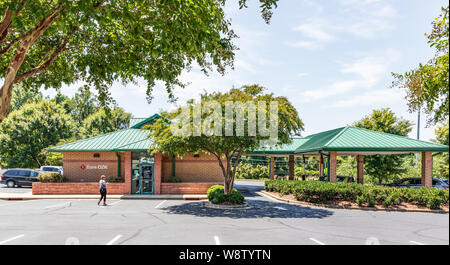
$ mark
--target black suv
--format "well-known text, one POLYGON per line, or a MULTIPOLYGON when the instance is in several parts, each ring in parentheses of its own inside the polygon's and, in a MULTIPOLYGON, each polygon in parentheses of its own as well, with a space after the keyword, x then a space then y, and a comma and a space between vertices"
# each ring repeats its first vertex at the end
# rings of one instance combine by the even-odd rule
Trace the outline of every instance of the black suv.
POLYGON ((33 181, 34 182, 38 181, 38 179, 39 171, 31 169, 7 169, 2 175, 0 181, 0 183, 5 184, 6 184, 8 188, 12 188, 16 186, 20 187, 23 186, 31 186, 33 181))

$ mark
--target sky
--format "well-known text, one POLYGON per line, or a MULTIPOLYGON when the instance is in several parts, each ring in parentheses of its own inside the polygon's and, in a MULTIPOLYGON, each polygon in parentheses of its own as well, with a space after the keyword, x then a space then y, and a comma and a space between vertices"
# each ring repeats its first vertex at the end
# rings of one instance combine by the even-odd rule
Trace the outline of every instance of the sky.
MULTIPOLYGON (((372 110, 389 107, 399 116, 417 123, 417 113, 409 113, 405 98, 406 92, 399 88, 391 88, 392 79, 391 72, 403 73, 412 69, 420 62, 424 63, 435 55, 433 49, 428 46, 424 33, 432 31, 431 21, 440 14, 440 8, 449 2, 437 0, 424 1, 418 0, 280 0, 269 25, 261 18, 257 0, 249 0, 248 8, 239 10, 237 0, 230 0, 225 8, 225 12, 239 38, 234 41, 239 49, 236 53, 234 70, 229 69, 225 75, 211 73, 206 77, 195 65, 190 72, 184 71, 181 78, 189 87, 176 89, 175 94, 180 105, 190 98, 198 98, 199 94, 205 90, 212 91, 222 91, 248 84, 260 84, 278 96, 286 96, 297 110, 305 126, 303 136, 348 125, 371 113, 372 110)), ((162 110, 172 109, 176 106, 168 101, 168 96, 162 83, 158 83, 153 93, 154 99, 151 105, 147 103, 145 94, 146 86, 145 81, 139 81, 135 84, 127 84, 115 83, 110 90, 112 96, 124 110, 131 113, 135 117, 148 117, 162 110)), ((425 119, 422 114, 420 133, 420 140, 430 140, 435 138, 434 127, 425 128, 425 119)), ((66 95, 73 95, 80 86, 76 84, 62 88, 61 92, 66 95)), ((55 90, 48 90, 43 93, 50 96, 55 94, 55 90)), ((416 125, 409 136, 416 139, 416 125)))

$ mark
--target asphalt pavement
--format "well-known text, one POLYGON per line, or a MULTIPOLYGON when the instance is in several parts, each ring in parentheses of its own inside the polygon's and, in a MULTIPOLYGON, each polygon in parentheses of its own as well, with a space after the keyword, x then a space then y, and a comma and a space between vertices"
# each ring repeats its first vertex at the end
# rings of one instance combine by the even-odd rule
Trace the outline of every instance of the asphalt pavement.
POLYGON ((114 200, 108 201, 109 206, 97 206, 96 200, 41 200, 19 201, 0 201, 0 244, 90 244, 100 245, 111 244, 175 244, 190 245, 209 244, 213 245, 244 244, 290 244, 301 245, 310 244, 314 245, 343 244, 416 244, 449 244, 449 214, 414 213, 329 209, 287 204, 258 195, 255 192, 263 188, 263 183, 251 182, 237 182, 236 187, 245 195, 249 208, 228 210, 207 208, 202 201, 166 200, 114 200))

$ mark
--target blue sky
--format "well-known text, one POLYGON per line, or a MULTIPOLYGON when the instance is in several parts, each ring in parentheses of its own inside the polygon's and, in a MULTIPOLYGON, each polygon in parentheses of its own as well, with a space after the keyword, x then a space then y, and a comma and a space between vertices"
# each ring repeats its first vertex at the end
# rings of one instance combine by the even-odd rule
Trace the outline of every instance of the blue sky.
MULTIPOLYGON (((230 70, 223 76, 213 72, 207 77, 195 67, 189 72, 183 73, 182 80, 191 84, 186 88, 174 91, 180 104, 191 98, 195 98, 204 90, 225 90, 243 85, 256 83, 265 87, 276 95, 286 96, 297 109, 300 117, 305 123, 304 135, 348 125, 368 114, 374 109, 389 107, 396 113, 404 118, 417 122, 417 113, 408 114, 404 90, 390 87, 392 81, 391 72, 402 73, 411 69, 420 62, 425 62, 433 56, 433 51, 428 45, 424 32, 431 32, 431 21, 439 15, 441 6, 447 5, 448 1, 434 0, 427 1, 419 0, 280 0, 278 8, 274 12, 270 25, 266 25, 260 16, 257 0, 249 0, 249 9, 239 10, 236 0, 226 6, 226 15, 232 19, 232 27, 240 37, 235 42, 240 49, 236 54, 234 71, 230 70)), ((124 109, 137 117, 147 117, 160 110, 174 108, 167 100, 167 94, 161 83, 154 91, 155 98, 152 104, 147 104, 145 97, 146 86, 144 82, 133 84, 124 85, 117 83, 111 89, 111 94, 124 109)), ((434 138, 434 128, 421 127, 421 139, 428 140, 434 138)), ((62 94, 73 95, 78 85, 62 88, 62 94)), ((409 135, 416 138, 416 128, 409 135)), ((48 90, 45 94, 52 95, 56 92, 48 90)))

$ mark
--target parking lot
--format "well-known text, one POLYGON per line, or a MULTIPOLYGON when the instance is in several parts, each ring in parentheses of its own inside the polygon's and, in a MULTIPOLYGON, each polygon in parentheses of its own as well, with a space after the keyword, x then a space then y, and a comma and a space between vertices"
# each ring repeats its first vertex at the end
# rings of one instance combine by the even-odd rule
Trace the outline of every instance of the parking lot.
POLYGON ((245 196, 249 205, 248 209, 232 210, 213 209, 205 206, 203 201, 164 200, 110 200, 108 206, 97 206, 96 200, 50 200, 0 201, 0 244, 131 244, 200 244, 213 245, 224 244, 310 244, 314 245, 347 244, 449 244, 449 218, 447 214, 407 213, 330 209, 307 207, 282 203, 258 195, 254 192, 262 188, 261 183, 239 182, 237 186, 245 196))

